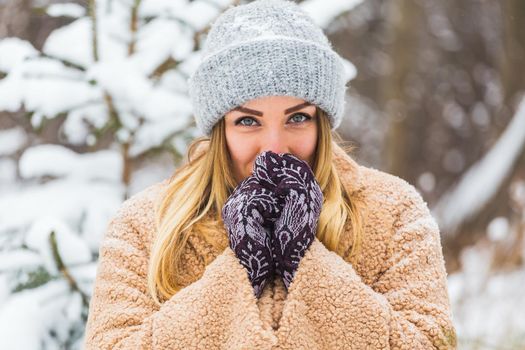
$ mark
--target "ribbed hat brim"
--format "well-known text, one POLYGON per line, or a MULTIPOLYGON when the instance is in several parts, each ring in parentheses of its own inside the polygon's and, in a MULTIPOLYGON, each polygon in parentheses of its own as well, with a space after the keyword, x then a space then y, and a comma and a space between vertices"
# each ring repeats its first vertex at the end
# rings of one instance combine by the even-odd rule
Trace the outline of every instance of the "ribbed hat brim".
POLYGON ((283 95, 301 98, 318 106, 328 114, 332 128, 336 128, 340 125, 344 110, 344 96, 346 89, 346 82, 343 61, 331 48, 313 42, 280 36, 252 40, 244 43, 229 46, 204 59, 189 80, 189 92, 195 109, 197 125, 202 132, 209 136, 213 127, 219 119, 232 109, 250 100, 264 96, 283 95))

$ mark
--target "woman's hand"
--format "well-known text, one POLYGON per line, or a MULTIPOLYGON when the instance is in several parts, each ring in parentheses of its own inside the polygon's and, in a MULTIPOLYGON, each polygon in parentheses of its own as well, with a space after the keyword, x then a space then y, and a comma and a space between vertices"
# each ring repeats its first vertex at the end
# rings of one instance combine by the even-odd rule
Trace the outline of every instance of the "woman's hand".
POLYGON ((249 278, 257 298, 259 298, 265 286, 269 280, 273 279, 275 272, 272 256, 271 240, 270 236, 271 220, 275 221, 279 214, 280 210, 274 193, 260 185, 256 177, 250 176, 241 182, 227 200, 222 210, 222 216, 229 238, 229 246, 235 253, 241 264, 247 269, 249 278))
POLYGON ((301 259, 315 238, 317 225, 323 202, 323 195, 312 171, 307 163, 290 154, 277 154, 268 150, 257 157, 254 168, 254 175, 258 178, 259 182, 276 194, 279 208, 282 208, 281 215, 275 221, 274 233, 270 236, 276 272, 283 278, 284 283, 287 289, 292 281, 301 259))

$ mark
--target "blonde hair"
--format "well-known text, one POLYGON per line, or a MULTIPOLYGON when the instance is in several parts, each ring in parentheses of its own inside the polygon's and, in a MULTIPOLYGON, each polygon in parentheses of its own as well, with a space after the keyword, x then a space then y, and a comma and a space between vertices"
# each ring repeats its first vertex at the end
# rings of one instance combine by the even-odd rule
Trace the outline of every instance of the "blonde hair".
MULTIPOLYGON (((223 224, 220 215, 221 209, 232 191, 237 185, 232 173, 231 160, 226 142, 224 117, 214 127, 210 138, 202 137, 193 141, 187 152, 188 162, 175 171, 164 194, 157 203, 156 212, 157 234, 151 251, 148 274, 148 289, 155 302, 160 305, 159 296, 167 300, 183 287, 178 278, 181 272, 181 256, 190 234, 198 234, 211 243, 211 238, 216 223, 223 224), (195 152, 201 142, 209 142, 204 152, 195 152), (214 221, 210 222, 208 214, 215 215, 214 221)), ((328 249, 348 258, 352 263, 360 249, 363 232, 363 209, 355 198, 350 198, 341 181, 333 160, 333 147, 341 147, 347 152, 353 151, 353 146, 344 146, 341 138, 336 132, 332 132, 326 112, 318 108, 317 115, 318 136, 316 153, 313 166, 314 173, 324 195, 324 201, 317 228, 316 236, 328 249), (346 252, 340 243, 348 222, 351 226, 353 234, 350 252, 346 252), (337 144, 333 138, 337 138, 337 144)))

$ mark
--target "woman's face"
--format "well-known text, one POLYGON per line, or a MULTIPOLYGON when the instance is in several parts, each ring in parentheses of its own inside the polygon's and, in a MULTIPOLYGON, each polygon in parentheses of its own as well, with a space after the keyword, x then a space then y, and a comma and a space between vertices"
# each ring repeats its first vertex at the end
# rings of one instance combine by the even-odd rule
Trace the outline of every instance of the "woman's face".
POLYGON ((284 96, 266 96, 248 102, 229 111, 225 116, 225 128, 227 145, 232 159, 235 179, 239 182, 251 175, 253 166, 256 156, 266 150, 270 150, 276 153, 290 153, 307 162, 312 168, 317 142, 317 135, 318 131, 316 119, 316 106, 296 97, 284 96))

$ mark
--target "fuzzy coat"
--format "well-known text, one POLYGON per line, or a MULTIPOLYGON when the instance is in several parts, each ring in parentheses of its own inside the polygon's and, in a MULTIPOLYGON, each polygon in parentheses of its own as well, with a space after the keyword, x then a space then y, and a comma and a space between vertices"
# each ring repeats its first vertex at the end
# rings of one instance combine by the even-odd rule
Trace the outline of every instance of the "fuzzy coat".
MULTIPOLYGON (((151 186, 127 200, 110 222, 100 248, 100 258, 90 306, 85 336, 85 349, 361 349, 452 349, 457 346, 450 307, 439 229, 417 189, 401 178, 358 164, 337 146, 334 151, 336 165, 346 189, 366 206, 365 229, 361 252, 355 264, 329 250, 316 238, 303 258, 287 293, 279 276, 266 286, 260 299, 255 298, 247 273, 227 244, 227 234, 223 225, 217 224, 216 245, 210 244, 198 235, 192 235, 184 250, 183 259, 185 287, 158 308, 147 292, 147 273, 148 259, 155 231, 153 203, 167 185, 167 180, 151 186), (228 247, 219 251, 215 247, 228 247)), ((348 222, 342 243, 350 249, 351 228, 348 222)))

